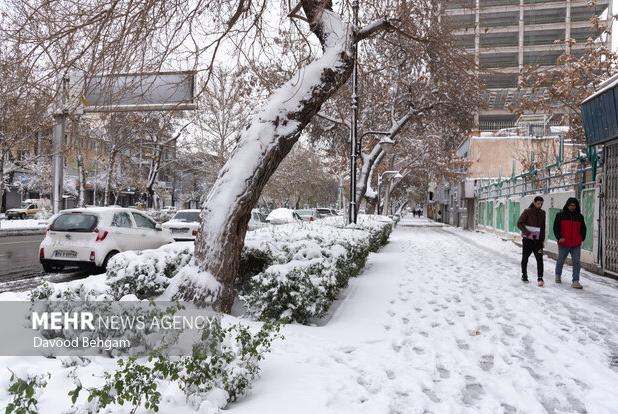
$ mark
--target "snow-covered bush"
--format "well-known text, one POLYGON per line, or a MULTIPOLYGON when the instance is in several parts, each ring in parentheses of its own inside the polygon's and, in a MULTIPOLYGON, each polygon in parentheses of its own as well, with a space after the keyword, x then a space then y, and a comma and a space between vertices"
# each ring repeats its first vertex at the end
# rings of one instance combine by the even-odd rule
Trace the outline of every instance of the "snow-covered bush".
POLYGON ((113 373, 105 373, 106 382, 102 387, 85 389, 79 381, 68 394, 74 405, 84 390, 88 395, 86 406, 82 408, 90 412, 96 412, 116 406, 131 405, 134 411, 140 407, 157 412, 162 397, 158 387, 165 381, 177 382, 178 386, 185 394, 189 403, 197 410, 205 400, 221 408, 245 395, 259 372, 259 363, 269 351, 273 340, 278 339, 279 324, 265 323, 257 333, 253 334, 249 328, 240 324, 232 324, 224 328, 218 318, 211 318, 207 329, 203 329, 200 341, 194 345, 192 355, 176 358, 154 354, 149 357, 148 361, 140 362, 135 358, 118 361, 119 369, 113 373))
POLYGON ((275 258, 268 245, 257 246, 253 245, 246 245, 243 249, 240 260, 239 273, 236 282, 236 291, 243 294, 250 289, 249 284, 251 277, 262 272, 275 262, 275 258))
POLYGON ((259 319, 266 320, 272 319, 288 322, 306 323, 312 318, 323 316, 336 298, 339 290, 347 285, 349 278, 358 275, 364 266, 369 253, 376 250, 385 243, 391 230, 391 223, 365 219, 359 226, 345 227, 337 220, 298 225, 289 225, 259 230, 252 236, 255 241, 268 237, 270 242, 269 250, 280 260, 250 279, 244 293, 241 297, 249 314, 259 319), (284 259, 291 256, 289 260, 284 259))
POLYGON ((274 319, 284 322, 296 321, 302 323, 307 323, 312 316, 320 316, 326 312, 332 300, 333 292, 337 286, 336 279, 329 277, 332 273, 325 270, 324 261, 319 259, 313 259, 305 261, 296 260, 286 264, 270 266, 267 270, 251 278, 249 285, 249 292, 242 297, 250 314, 258 318, 266 320, 274 319))
POLYGON ((10 383, 8 390, 8 393, 12 398, 11 402, 6 406, 5 411, 6 414, 10 414, 14 413, 19 414, 36 414, 39 412, 38 407, 38 395, 43 387, 44 389, 47 384, 46 379, 47 375, 30 376, 26 379, 19 378, 15 374, 11 374, 10 383))
POLYGON ((118 254, 111 259, 107 268, 107 282, 114 297, 118 299, 128 294, 135 294, 139 299, 150 298, 162 294, 168 286, 171 280, 193 257, 193 248, 184 243, 176 243, 159 249, 140 252, 130 251, 118 254))
POLYGON ((77 301, 100 300, 109 300, 113 299, 108 293, 109 291, 106 285, 104 289, 99 287, 84 283, 75 283, 62 285, 51 283, 44 281, 35 288, 31 290, 28 296, 31 301, 77 301))

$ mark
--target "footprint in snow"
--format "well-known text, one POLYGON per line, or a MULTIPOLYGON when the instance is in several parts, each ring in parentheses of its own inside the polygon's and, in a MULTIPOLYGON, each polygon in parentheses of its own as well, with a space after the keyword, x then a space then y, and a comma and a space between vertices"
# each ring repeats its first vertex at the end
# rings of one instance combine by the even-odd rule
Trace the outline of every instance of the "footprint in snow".
POLYGON ((432 402, 436 403, 440 403, 441 401, 434 392, 433 390, 426 388, 425 387, 422 391, 430 398, 432 402))
POLYGON ((358 349, 356 347, 352 346, 346 346, 339 348, 339 350, 344 353, 349 354, 354 352, 358 349))
POLYGON ((468 344, 464 341, 462 340, 457 339, 459 340, 456 340, 457 345, 459 349, 464 350, 469 350, 470 348, 468 344))
POLYGON ((517 409, 515 407, 505 403, 501 403, 501 406, 503 409, 504 414, 515 414, 517 413, 517 409))
POLYGON ((423 348, 419 347, 414 347, 412 348, 415 353, 419 355, 421 355, 425 353, 425 350, 423 348))
POLYGON ((489 355, 482 355, 479 364, 481 368, 485 371, 489 371, 493 368, 494 364, 494 357, 495 356, 487 354, 489 355))
POLYGON ((477 379, 471 376, 465 376, 466 384, 464 388, 463 393, 462 402, 466 405, 471 405, 475 403, 484 394, 484 390, 481 384, 477 380, 477 379))
POLYGON ((447 369, 441 366, 438 366, 437 369, 441 379, 446 379, 450 377, 450 371, 447 369))

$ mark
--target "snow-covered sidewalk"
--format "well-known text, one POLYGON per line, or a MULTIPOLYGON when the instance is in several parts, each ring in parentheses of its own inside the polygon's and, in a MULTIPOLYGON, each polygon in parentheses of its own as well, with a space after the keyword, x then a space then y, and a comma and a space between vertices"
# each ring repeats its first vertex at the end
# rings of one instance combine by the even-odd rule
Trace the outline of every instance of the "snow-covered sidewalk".
MULTIPOLYGON (((488 234, 472 233, 450 228, 407 226, 415 220, 403 220, 391 236, 391 241, 380 253, 371 255, 366 269, 343 293, 328 323, 323 326, 288 325, 283 330, 286 340, 277 342, 263 364, 263 374, 248 397, 228 408, 232 414, 259 413, 503 413, 617 413, 618 407, 618 282, 583 272, 584 291, 571 290, 568 283, 553 284, 553 260, 546 258, 546 288, 520 284, 519 250, 515 245, 488 234)), ((563 280, 569 281, 571 267, 564 267, 563 280)))

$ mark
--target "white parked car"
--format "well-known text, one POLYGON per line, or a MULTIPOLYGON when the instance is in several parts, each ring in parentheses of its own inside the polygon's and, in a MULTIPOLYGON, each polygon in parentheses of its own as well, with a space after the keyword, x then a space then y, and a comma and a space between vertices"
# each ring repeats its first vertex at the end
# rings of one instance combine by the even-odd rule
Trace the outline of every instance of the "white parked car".
POLYGON ((267 216, 266 221, 272 224, 284 224, 298 222, 302 221, 302 218, 293 210, 286 208, 279 208, 271 211, 269 215, 267 216))
POLYGON ((191 209, 189 210, 180 210, 167 222, 163 223, 162 228, 170 230, 173 237, 176 241, 189 240, 195 240, 199 227, 199 219, 200 209, 191 209))
POLYGON ((140 211, 133 209, 114 207, 96 207, 94 208, 79 208, 62 211, 54 217, 40 246, 39 253, 40 262, 46 272, 62 270, 66 266, 75 266, 85 268, 94 268, 105 269, 110 258, 118 253, 130 250, 136 250, 155 249, 165 244, 173 242, 171 231, 163 229, 150 218, 140 211))

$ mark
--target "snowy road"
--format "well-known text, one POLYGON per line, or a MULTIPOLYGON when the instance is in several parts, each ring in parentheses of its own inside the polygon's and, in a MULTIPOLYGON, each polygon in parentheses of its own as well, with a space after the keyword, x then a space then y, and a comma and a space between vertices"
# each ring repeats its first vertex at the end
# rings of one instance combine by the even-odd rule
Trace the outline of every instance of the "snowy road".
MULTIPOLYGON (((391 242, 378 254, 371 256, 366 271, 349 285, 327 324, 313 327, 291 325, 282 330, 287 340, 278 342, 264 363, 263 375, 249 397, 229 408, 231 413, 458 413, 618 413, 618 282, 583 272, 582 277, 583 291, 571 290, 569 283, 553 284, 554 261, 545 257, 547 287, 539 289, 535 284, 523 285, 519 280, 519 248, 492 235, 466 232, 452 228, 400 226, 391 236, 391 242)), ((571 268, 566 265, 562 279, 569 282, 571 268)))

